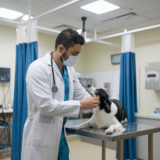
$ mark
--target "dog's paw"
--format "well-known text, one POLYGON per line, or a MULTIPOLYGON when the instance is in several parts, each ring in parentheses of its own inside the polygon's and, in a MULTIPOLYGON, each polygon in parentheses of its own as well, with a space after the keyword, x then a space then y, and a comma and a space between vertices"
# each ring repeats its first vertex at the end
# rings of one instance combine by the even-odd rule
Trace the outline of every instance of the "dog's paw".
POLYGON ((127 123, 127 118, 125 118, 125 119, 121 121, 121 124, 127 123))
POLYGON ((110 135, 108 134, 113 134, 114 130, 113 128, 108 128, 105 132, 105 134, 110 135))
POLYGON ((77 130, 80 129, 79 125, 76 125, 70 128, 73 130, 77 130))

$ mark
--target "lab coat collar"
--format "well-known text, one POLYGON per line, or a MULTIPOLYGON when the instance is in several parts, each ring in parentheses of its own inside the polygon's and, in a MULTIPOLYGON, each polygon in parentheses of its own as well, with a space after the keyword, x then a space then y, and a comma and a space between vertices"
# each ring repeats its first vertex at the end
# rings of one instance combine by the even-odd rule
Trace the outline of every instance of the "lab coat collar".
MULTIPOLYGON (((51 68, 51 53, 52 51, 49 52, 47 52, 47 54, 45 56, 47 63, 51 68)), ((54 60, 53 61, 53 69, 56 73, 57 72, 58 75, 63 79, 58 67, 54 60)))
MULTIPOLYGON (((62 75, 61 74, 57 65, 53 59, 53 67, 54 71, 56 71, 59 76, 63 79, 62 75)), ((45 55, 47 63, 51 68, 51 52, 53 51, 48 52, 46 55, 45 55)), ((71 78, 70 67, 66 66, 67 68, 68 73, 69 77, 69 83, 71 83, 71 78)))

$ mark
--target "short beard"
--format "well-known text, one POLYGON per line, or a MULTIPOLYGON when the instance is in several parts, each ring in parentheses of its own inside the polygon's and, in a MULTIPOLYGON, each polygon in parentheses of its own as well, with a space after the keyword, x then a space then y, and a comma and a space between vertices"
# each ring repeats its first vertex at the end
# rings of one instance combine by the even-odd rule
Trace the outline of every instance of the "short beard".
POLYGON ((65 52, 59 57, 59 59, 62 63, 64 58, 66 60, 65 56, 68 54, 65 52), (63 56, 63 57, 62 58, 62 56, 63 56))

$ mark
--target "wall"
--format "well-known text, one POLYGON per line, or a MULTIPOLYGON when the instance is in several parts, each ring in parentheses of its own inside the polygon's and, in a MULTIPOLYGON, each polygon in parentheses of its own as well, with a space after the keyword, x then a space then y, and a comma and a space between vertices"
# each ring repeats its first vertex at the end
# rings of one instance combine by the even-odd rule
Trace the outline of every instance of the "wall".
MULTIPOLYGON (((15 70, 15 62, 16 44, 16 28, 12 28, 0 25, 0 67, 7 67, 11 68, 11 99, 13 98, 14 88, 15 70)), ((50 35, 48 34, 38 33, 39 51, 39 58, 43 57, 48 51, 54 50, 54 47, 56 36, 50 35)), ((82 72, 85 70, 85 66, 83 62, 84 57, 83 50, 84 52, 84 47, 79 57, 79 60, 75 68, 77 72, 82 72)), ((7 92, 9 83, 0 83, 0 104, 2 104, 3 100, 3 84, 5 93, 7 92)), ((8 94, 6 103, 10 101, 10 95, 8 94)))
MULTIPOLYGON (((153 112, 155 107, 160 107, 160 91, 145 90, 145 63, 150 62, 156 62, 160 61, 160 28, 156 28, 158 29, 154 29, 141 32, 135 33, 135 41, 136 57, 137 69, 140 68, 140 108, 139 112, 153 112)), ((120 49, 112 47, 105 45, 93 43, 89 43, 84 46, 80 55, 78 63, 75 67, 76 72, 84 73, 101 72, 119 70, 121 65, 112 65, 111 62, 111 57, 110 59, 111 54, 115 54, 120 53, 120 49)), ((15 64, 15 57, 16 35, 15 28, 11 28, 4 26, 0 26, 0 67, 11 67, 11 96, 13 97, 14 84, 15 64)), ((46 52, 54 49, 55 36, 38 33, 39 45, 39 57, 44 56, 46 52)), ((111 39, 107 39, 107 41, 121 45, 121 37, 116 37, 111 39)), ((0 83, 0 105, 3 100, 3 92, 2 83, 0 83)), ((7 91, 7 83, 5 86, 5 91, 7 91)))
MULTIPOLYGON (((138 89, 140 90, 139 103, 139 112, 147 112, 145 113, 153 112, 154 108, 159 107, 160 107, 160 91, 149 90, 145 90, 145 63, 152 62, 160 62, 160 28, 156 28, 158 29, 154 29, 135 33, 135 44, 136 60, 136 64, 137 70, 140 69, 140 83, 138 82, 140 87, 138 89)), ((90 43, 85 46, 85 55, 86 55, 84 60, 86 65, 85 68, 84 73, 100 72, 118 70, 120 69, 120 65, 112 65, 110 55, 120 53, 120 49, 100 44, 92 43, 90 43)), ((123 37, 114 37, 116 38, 107 39, 106 41, 117 44, 121 45, 121 38, 123 37)))
MULTIPOLYGON (((17 29, 4 26, 0 26, 0 67, 7 67, 11 68, 11 98, 13 98, 14 88, 15 70, 15 55, 16 49, 15 51, 16 45, 16 30, 17 29)), ((54 36, 48 35, 41 33, 38 34, 39 44, 39 57, 43 57, 47 52, 54 49, 54 45, 56 37, 54 36)), ((0 104, 2 104, 3 100, 3 83, 0 83, 0 104)), ((7 91, 8 87, 8 83, 4 83, 5 94, 7 91)), ((9 100, 9 93, 7 97, 7 103, 9 100)))
MULTIPOLYGON (((15 29, 3 26, 0 26, 0 67, 7 67, 11 68, 11 96, 13 97, 14 78, 15 70, 15 55, 16 39, 16 34, 15 29)), ((2 104, 3 98, 3 83, 0 82, 0 104, 2 104)), ((6 93, 8 88, 8 83, 4 83, 4 88, 6 93)), ((7 101, 8 103, 8 98, 7 101)), ((9 99, 9 96, 8 97, 9 99)))

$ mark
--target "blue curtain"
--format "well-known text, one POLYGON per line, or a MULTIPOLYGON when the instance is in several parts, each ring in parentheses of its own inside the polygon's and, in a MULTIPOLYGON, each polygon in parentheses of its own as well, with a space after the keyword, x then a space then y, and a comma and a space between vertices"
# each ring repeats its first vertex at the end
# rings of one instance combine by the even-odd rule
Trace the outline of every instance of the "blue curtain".
POLYGON ((12 141, 11 156, 11 160, 21 160, 21 154, 22 142, 23 130, 24 124, 26 120, 28 111, 27 104, 27 97, 26 84, 26 80, 25 82, 27 70, 30 64, 37 59, 38 59, 38 42, 36 41, 31 43, 26 43, 20 44, 16 46, 16 57, 15 76, 14 96, 13 109, 13 116, 12 135, 12 141))
MULTIPOLYGON (((129 52, 125 53, 122 53, 121 56, 120 76, 120 92, 119 99, 123 106, 125 107, 127 115, 128 122, 135 122, 135 112, 137 112, 137 94, 136 75, 136 68, 135 53, 129 52)), ((134 138, 126 140, 123 141, 123 160, 128 160, 126 159, 132 160, 136 159, 136 139, 134 138)))

